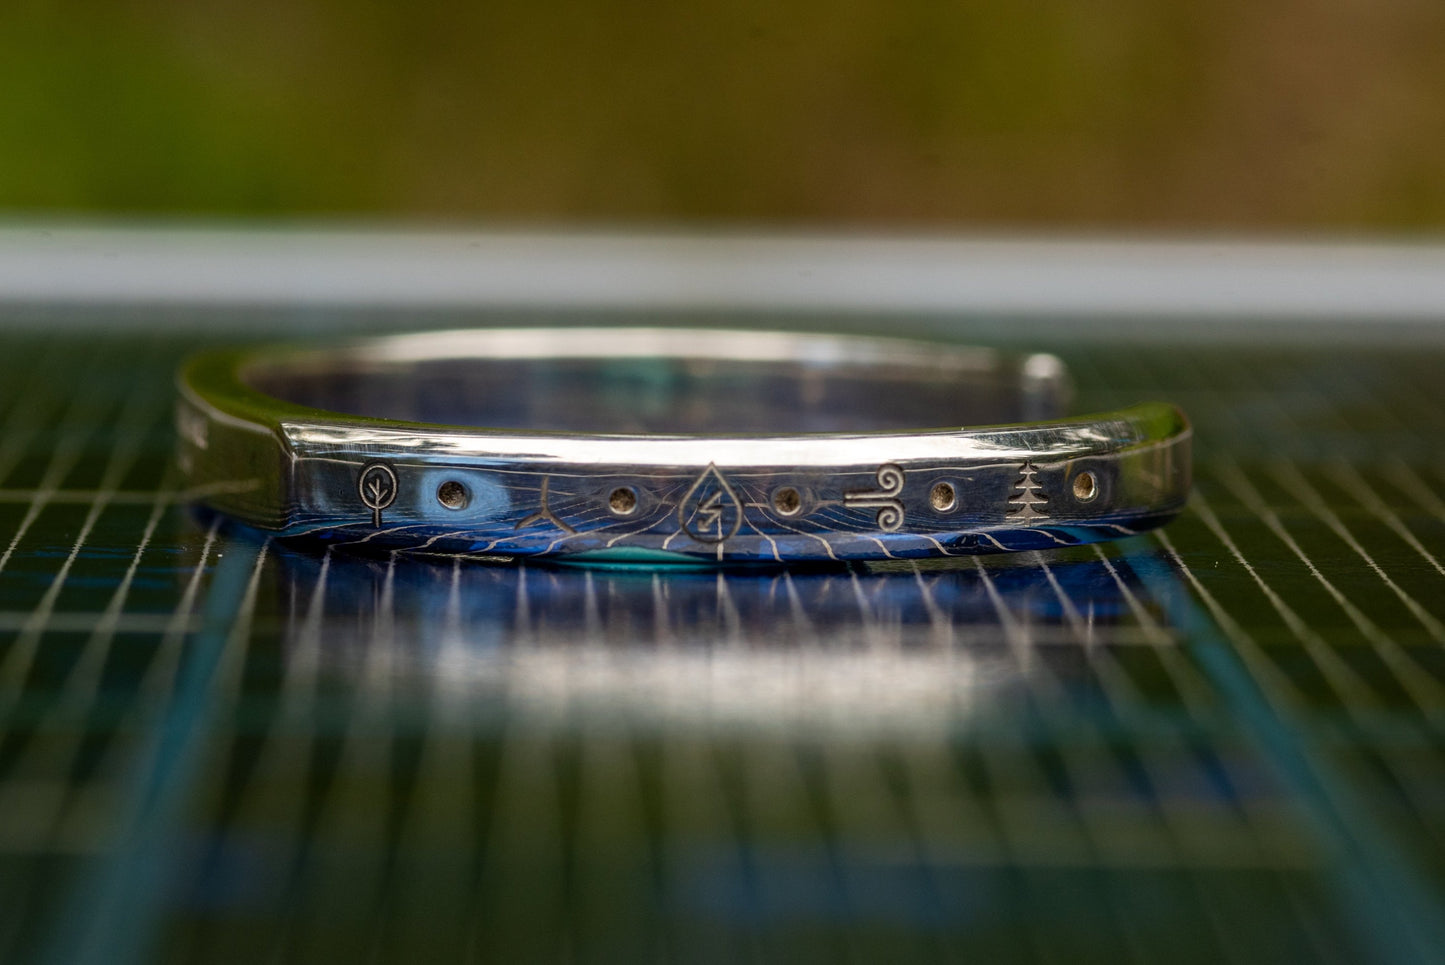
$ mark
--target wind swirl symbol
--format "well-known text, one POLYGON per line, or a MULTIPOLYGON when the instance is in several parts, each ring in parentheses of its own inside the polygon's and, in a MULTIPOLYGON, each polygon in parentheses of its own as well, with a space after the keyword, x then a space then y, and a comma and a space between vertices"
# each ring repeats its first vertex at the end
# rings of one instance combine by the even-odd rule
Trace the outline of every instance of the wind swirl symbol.
POLYGON ((879 528, 886 532, 894 532, 902 527, 905 509, 902 500, 898 498, 902 491, 905 477, 904 470, 896 464, 886 463, 879 467, 876 474, 878 489, 845 491, 844 496, 844 505, 851 508, 874 508, 878 510, 875 519, 879 528))

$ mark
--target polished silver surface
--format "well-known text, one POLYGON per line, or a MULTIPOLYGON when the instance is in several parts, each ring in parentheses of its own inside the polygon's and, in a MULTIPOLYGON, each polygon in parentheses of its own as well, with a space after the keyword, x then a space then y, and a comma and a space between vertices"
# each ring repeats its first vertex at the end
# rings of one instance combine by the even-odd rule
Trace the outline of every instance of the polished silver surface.
POLYGON ((179 463, 211 506, 263 529, 361 547, 485 555, 552 555, 617 563, 845 560, 929 557, 1043 548, 1115 538, 1159 525, 1183 508, 1190 482, 1189 424, 1173 406, 1152 404, 1081 418, 1065 418, 1068 379, 1059 359, 905 340, 743 331, 626 328, 473 330, 384 337, 327 346, 219 351, 194 357, 180 373, 179 463))

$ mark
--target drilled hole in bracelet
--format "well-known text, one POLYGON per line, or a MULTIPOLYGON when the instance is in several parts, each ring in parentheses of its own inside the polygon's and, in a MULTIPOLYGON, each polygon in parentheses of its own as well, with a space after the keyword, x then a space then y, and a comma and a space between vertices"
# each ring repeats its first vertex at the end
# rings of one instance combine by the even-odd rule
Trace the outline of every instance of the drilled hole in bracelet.
POLYGON ((1076 499, 1082 502, 1090 501, 1095 498, 1098 492, 1098 483, 1092 472, 1084 471, 1076 475, 1073 481, 1073 492, 1076 499))
POLYGON ((620 487, 612 491, 609 497, 609 507, 614 514, 626 516, 634 512, 637 506, 637 494, 629 487, 620 487))
POLYGON ((957 503, 957 495, 954 486, 947 482, 939 482, 932 487, 930 494, 930 503, 937 512, 947 512, 953 509, 957 503))
POLYGON ((773 507, 780 515, 789 516, 795 515, 800 511, 802 504, 801 497, 797 489, 790 487, 782 487, 774 493, 772 499, 773 507))
POLYGON ((469 492, 463 484, 454 480, 449 480, 442 483, 437 489, 437 500, 444 507, 451 510, 460 510, 465 508, 470 501, 469 492))

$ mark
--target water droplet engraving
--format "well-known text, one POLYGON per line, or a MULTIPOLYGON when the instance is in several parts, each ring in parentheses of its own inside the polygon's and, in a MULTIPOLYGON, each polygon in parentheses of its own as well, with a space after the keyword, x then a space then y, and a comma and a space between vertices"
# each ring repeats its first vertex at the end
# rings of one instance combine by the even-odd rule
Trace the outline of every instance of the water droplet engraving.
POLYGON ((741 526, 743 515, 742 505, 733 489, 713 464, 709 464, 684 496, 679 506, 679 523, 688 536, 700 542, 719 544, 736 534, 741 526))

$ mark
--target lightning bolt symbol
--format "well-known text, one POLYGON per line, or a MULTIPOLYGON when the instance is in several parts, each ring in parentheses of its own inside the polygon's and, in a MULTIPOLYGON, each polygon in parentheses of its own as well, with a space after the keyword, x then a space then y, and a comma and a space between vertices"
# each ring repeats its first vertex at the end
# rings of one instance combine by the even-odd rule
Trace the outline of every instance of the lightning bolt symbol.
POLYGON ((714 527, 721 533, 721 517, 724 511, 720 506, 722 492, 714 492, 698 507, 697 514, 703 521, 701 529, 705 530, 714 527))

